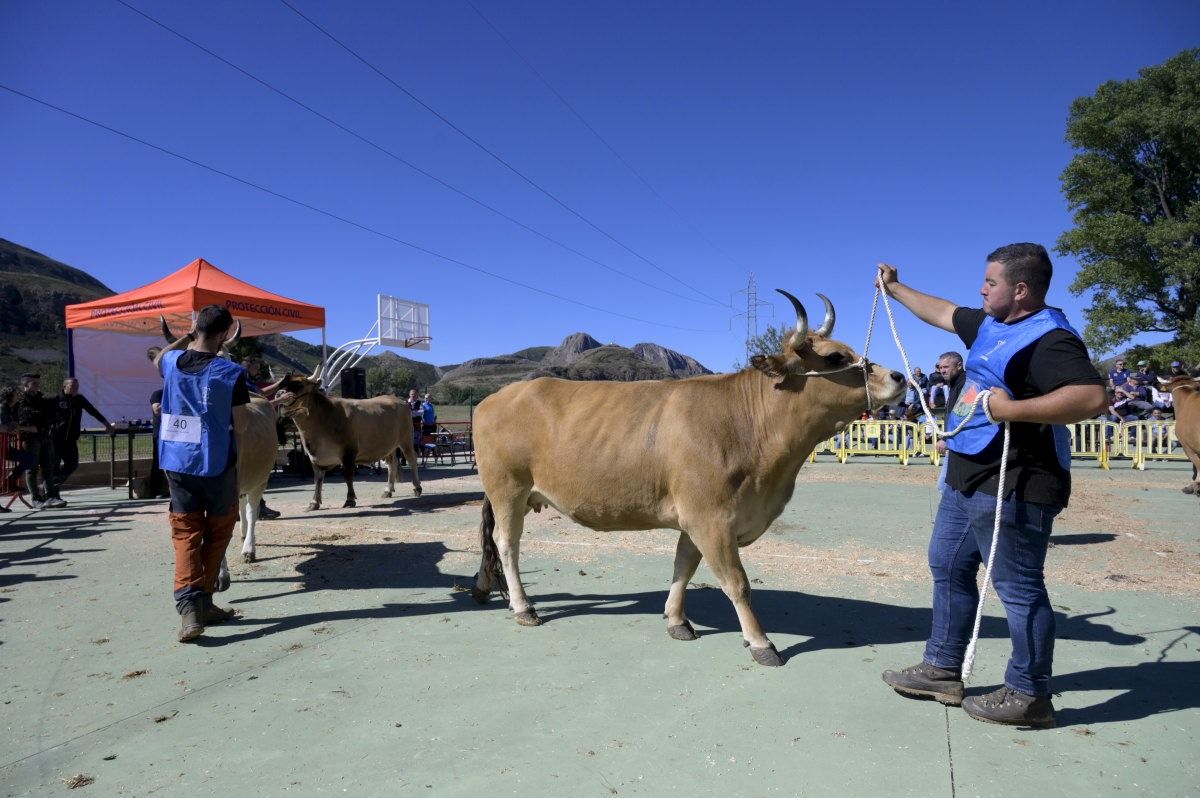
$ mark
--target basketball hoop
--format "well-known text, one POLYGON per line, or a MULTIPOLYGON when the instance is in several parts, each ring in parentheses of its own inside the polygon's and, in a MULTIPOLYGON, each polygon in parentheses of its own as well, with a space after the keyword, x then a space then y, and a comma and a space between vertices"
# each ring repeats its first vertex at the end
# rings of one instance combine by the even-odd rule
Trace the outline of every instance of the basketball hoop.
POLYGON ((335 383, 342 371, 357 364, 379 346, 388 346, 429 351, 431 341, 428 304, 415 302, 379 293, 377 297, 377 319, 364 338, 348 342, 337 348, 323 365, 321 377, 324 385, 329 386, 335 383))

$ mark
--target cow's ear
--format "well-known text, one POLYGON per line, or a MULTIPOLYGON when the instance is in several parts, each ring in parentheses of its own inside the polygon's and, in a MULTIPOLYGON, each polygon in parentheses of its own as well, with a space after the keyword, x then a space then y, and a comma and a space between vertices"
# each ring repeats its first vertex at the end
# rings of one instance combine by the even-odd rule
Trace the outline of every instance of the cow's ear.
POLYGON ((767 356, 761 355, 757 355, 752 357, 750 362, 752 367, 769 376, 775 378, 783 377, 788 373, 787 362, 786 358, 781 355, 773 355, 767 356))

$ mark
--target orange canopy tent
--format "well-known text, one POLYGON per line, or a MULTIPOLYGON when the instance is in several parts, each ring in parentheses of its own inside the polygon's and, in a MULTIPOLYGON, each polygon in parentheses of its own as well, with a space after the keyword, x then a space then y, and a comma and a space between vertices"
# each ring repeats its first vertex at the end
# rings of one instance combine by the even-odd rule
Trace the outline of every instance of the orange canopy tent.
POLYGON ((114 296, 65 307, 67 329, 90 328, 144 335, 159 333, 159 314, 165 316, 173 331, 180 333, 190 330, 195 312, 209 304, 219 304, 228 308, 234 317, 242 322, 242 335, 251 336, 325 327, 325 308, 290 299, 263 290, 231 276, 207 261, 198 258, 176 272, 148 285, 114 296))
POLYGON ((182 334, 191 329, 195 313, 209 304, 223 305, 242 325, 243 336, 254 336, 322 327, 322 348, 324 344, 325 309, 271 293, 231 276, 204 259, 197 259, 171 275, 139 288, 99 300, 67 306, 65 312, 68 331, 68 367, 80 384, 80 391, 112 422, 150 419, 150 394, 161 386, 161 378, 146 356, 147 347, 163 344, 159 315, 165 316, 173 333, 182 334))

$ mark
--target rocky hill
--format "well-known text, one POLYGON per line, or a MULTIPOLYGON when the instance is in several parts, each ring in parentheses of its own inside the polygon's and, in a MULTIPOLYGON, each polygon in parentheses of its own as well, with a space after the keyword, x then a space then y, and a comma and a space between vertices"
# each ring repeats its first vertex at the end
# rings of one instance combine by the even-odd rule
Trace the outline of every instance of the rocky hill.
MULTIPOLYGON (((368 370, 368 383, 401 392, 401 384, 431 390, 439 403, 475 401, 509 383, 544 376, 584 380, 620 380, 669 379, 711 373, 692 358, 653 343, 640 343, 631 348, 601 343, 586 333, 578 332, 566 337, 559 346, 534 346, 515 352, 440 367, 403 357, 389 351, 366 358, 359 365, 368 370)), ((0 384, 12 384, 25 370, 41 371, 44 385, 55 385, 65 374, 64 306, 111 295, 115 292, 86 272, 0 238, 0 384)), ((277 377, 289 371, 311 373, 320 359, 320 347, 286 335, 270 335, 247 340, 246 346, 260 353, 277 377)))

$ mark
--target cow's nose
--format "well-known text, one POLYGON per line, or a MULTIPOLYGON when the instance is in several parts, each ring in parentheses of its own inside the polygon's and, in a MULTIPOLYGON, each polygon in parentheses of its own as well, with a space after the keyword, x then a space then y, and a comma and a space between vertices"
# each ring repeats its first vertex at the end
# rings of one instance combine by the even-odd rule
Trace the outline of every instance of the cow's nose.
POLYGON ((892 371, 890 376, 893 381, 897 383, 904 383, 905 381, 904 375, 897 371, 892 371))

